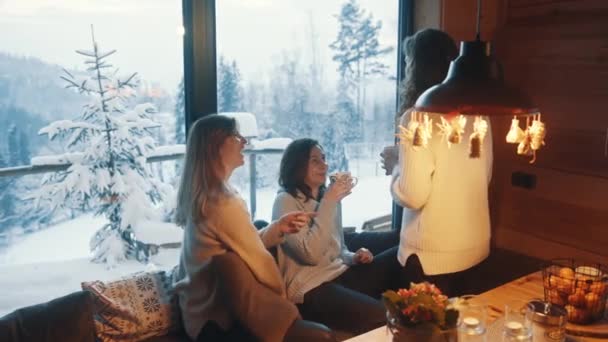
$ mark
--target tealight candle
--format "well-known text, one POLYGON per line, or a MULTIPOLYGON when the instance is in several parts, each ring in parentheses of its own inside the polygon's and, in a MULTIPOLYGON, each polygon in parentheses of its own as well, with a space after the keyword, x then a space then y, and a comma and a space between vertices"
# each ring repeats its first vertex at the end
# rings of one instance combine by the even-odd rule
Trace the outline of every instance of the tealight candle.
POLYGON ((510 321, 506 323, 505 326, 509 332, 516 333, 517 333, 522 330, 523 326, 520 322, 512 321, 510 321))
POLYGON ((463 322, 466 326, 470 327, 474 327, 478 326, 480 322, 479 319, 478 319, 474 317, 465 317, 463 318, 463 322))

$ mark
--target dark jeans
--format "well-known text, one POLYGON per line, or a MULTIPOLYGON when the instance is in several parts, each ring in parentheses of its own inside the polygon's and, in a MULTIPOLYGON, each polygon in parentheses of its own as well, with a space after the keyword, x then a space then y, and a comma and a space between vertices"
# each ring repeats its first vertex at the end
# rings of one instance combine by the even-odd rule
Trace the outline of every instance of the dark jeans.
POLYGON ((394 282, 401 268, 397 260, 397 247, 395 246, 375 256, 372 263, 352 266, 340 276, 332 281, 323 284, 305 294, 303 303, 298 306, 303 318, 319 322, 327 325, 332 328, 350 332, 354 334, 360 334, 386 324, 386 316, 385 309, 380 299, 382 293, 388 289, 394 287, 394 282))
POLYGON ((225 331, 218 325, 213 321, 209 321, 203 328, 197 337, 196 342, 206 342, 210 341, 225 342, 254 342, 258 340, 244 328, 237 323, 228 331, 225 331))
POLYGON ((401 274, 402 268, 397 259, 398 250, 400 239, 400 230, 393 230, 381 232, 366 232, 345 234, 345 243, 350 251, 356 252, 361 247, 367 248, 374 256, 374 262, 370 264, 359 265, 352 267, 340 277, 347 279, 347 287, 364 293, 379 299, 384 290, 401 288, 409 286, 409 281, 405 281, 401 274), (366 279, 366 281, 361 281, 361 279, 366 279))
POLYGON ((468 271, 468 270, 459 272, 435 275, 428 275, 424 274, 420 261, 417 255, 411 255, 408 259, 403 269, 399 274, 400 278, 399 283, 407 283, 411 282, 418 283, 425 281, 429 282, 435 285, 446 295, 450 297, 461 295, 462 283, 468 271))
POLYGON ((346 245, 350 251, 356 252, 359 248, 364 247, 370 250, 374 255, 378 255, 386 250, 399 245, 400 237, 400 230, 390 230, 392 231, 374 232, 346 233, 344 237, 346 245))

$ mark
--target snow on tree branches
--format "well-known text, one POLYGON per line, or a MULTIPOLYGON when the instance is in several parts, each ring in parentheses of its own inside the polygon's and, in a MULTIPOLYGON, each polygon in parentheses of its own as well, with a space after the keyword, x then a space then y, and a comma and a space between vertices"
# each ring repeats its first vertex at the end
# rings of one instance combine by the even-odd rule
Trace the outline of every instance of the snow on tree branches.
POLYGON ((112 264, 132 257, 145 262, 150 254, 155 252, 153 246, 138 241, 132 230, 140 221, 159 218, 157 206, 173 189, 154 178, 146 161, 146 155, 156 147, 152 131, 160 126, 149 117, 157 110, 150 104, 138 104, 130 108, 127 100, 135 97, 138 80, 136 72, 121 79, 107 59, 117 51, 101 51, 92 33, 93 51, 79 50, 75 52, 85 57, 86 73, 82 75, 75 75, 65 70, 61 78, 67 82, 66 88, 74 90, 90 99, 77 119, 56 121, 40 130, 38 134, 47 134, 50 140, 62 140, 67 152, 76 155, 68 169, 51 174, 44 178, 37 197, 40 203, 45 202, 54 209, 63 208, 92 210, 107 217, 110 222, 100 229, 92 239, 90 246, 94 254, 93 261, 112 264))
POLYGON ((366 106, 366 94, 367 78, 375 76, 384 76, 389 66, 382 62, 382 57, 393 51, 393 46, 381 47, 379 41, 379 37, 382 24, 380 20, 374 22, 373 15, 360 8, 356 0, 348 0, 341 7, 340 14, 335 16, 339 26, 337 37, 329 46, 335 52, 332 58, 337 64, 340 77, 338 102, 344 104, 346 100, 354 101, 352 111, 344 113, 349 121, 348 127, 346 127, 346 142, 361 141, 363 130, 364 110, 366 106))

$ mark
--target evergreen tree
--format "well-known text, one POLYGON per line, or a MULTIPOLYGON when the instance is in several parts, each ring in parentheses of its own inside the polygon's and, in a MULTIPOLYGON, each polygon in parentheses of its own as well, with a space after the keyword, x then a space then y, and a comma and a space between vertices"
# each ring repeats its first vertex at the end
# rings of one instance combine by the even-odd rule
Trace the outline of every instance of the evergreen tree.
POLYGON ((144 262, 154 250, 151 246, 138 241, 133 232, 134 224, 143 219, 152 219, 158 217, 154 205, 163 199, 164 187, 152 177, 145 157, 155 146, 151 130, 159 125, 148 117, 156 111, 150 104, 139 104, 131 108, 125 105, 134 95, 138 81, 135 73, 123 79, 116 76, 117 72, 107 60, 116 50, 102 52, 92 34, 93 51, 77 50, 78 54, 84 56, 88 75, 78 78, 64 70, 65 74, 61 78, 67 82, 67 88, 74 89, 92 101, 86 106, 78 119, 56 121, 40 130, 39 134, 47 134, 50 140, 59 139, 65 141, 71 166, 65 171, 60 171, 45 177, 38 195, 38 199, 49 203, 53 209, 65 207, 78 209, 83 208, 92 209, 108 218, 109 223, 100 229, 90 242, 94 254, 93 261, 113 263, 132 257, 144 262))
POLYGON ((323 141, 323 145, 327 151, 330 171, 341 171, 348 170, 348 163, 345 144, 348 142, 348 133, 352 131, 351 126, 354 122, 356 114, 353 101, 350 98, 347 92, 348 87, 345 84, 346 80, 342 79, 338 84, 336 105, 332 114, 332 123, 324 130, 323 141))
POLYGON ((355 96, 353 118, 346 136, 349 142, 362 139, 363 109, 365 107, 365 96, 366 78, 375 75, 383 75, 388 67, 379 59, 393 50, 392 47, 381 48, 378 39, 382 24, 380 20, 374 23, 372 15, 361 9, 356 0, 350 0, 342 5, 340 14, 336 16, 339 24, 338 34, 335 41, 330 44, 330 48, 334 51, 333 60, 338 63, 338 69, 341 80, 346 92, 355 96))
POLYGON ((221 55, 218 68, 218 112, 234 112, 241 111, 243 102, 243 92, 241 82, 241 76, 236 61, 229 62, 221 55))
POLYGON ((183 76, 178 86, 177 94, 175 102, 175 122, 176 120, 175 129, 175 138, 177 144, 185 144, 186 140, 185 127, 186 118, 185 117, 185 98, 184 81, 183 76))
POLYGON ((19 151, 20 149, 18 139, 18 131, 16 125, 11 124, 8 129, 8 149, 9 155, 8 162, 8 166, 15 166, 19 165, 19 151))
POLYGON ((307 111, 308 104, 310 96, 306 84, 306 80, 301 70, 301 63, 297 54, 289 55, 284 53, 282 61, 272 72, 271 85, 272 98, 271 109, 272 114, 275 115, 274 121, 281 136, 293 138, 307 137, 311 136, 312 123, 311 116, 307 111))
POLYGON ((30 163, 30 159, 31 155, 29 147, 29 139, 27 135, 22 131, 20 131, 19 134, 19 143, 20 143, 19 147, 18 156, 19 162, 23 165, 29 165, 30 163))
MULTIPOLYGON (((0 177, 0 233, 3 233, 3 229, 8 228, 11 224, 14 217, 15 207, 15 200, 12 189, 12 183, 11 178, 5 177, 0 177)), ((4 168, 9 166, 0 152, 0 168, 4 168)))
POLYGON ((10 124, 8 131, 8 149, 9 153, 8 166, 26 165, 30 163, 30 158, 29 141, 27 135, 14 124, 10 124))

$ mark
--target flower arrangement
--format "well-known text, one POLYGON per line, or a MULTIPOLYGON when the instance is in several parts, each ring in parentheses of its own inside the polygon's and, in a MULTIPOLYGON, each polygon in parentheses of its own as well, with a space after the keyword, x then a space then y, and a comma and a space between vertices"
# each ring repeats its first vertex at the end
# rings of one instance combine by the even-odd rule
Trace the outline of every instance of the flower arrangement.
POLYGON ((447 330, 455 328, 457 324, 459 312, 450 302, 446 296, 434 285, 427 282, 411 284, 409 289, 400 289, 396 292, 391 290, 384 292, 382 297, 389 319, 389 325, 393 324, 411 328, 416 327, 423 327, 434 330, 447 330))

